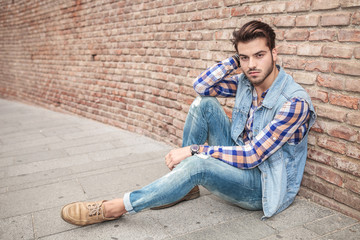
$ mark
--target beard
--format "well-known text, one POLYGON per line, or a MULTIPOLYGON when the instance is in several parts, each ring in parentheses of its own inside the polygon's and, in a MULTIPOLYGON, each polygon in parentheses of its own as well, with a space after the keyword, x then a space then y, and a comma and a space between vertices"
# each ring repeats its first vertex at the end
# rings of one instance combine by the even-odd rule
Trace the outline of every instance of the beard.
POLYGON ((244 72, 245 75, 250 82, 255 86, 261 85, 268 77, 273 71, 275 67, 273 57, 271 52, 271 65, 269 65, 269 67, 263 70, 259 69, 250 69, 246 72, 244 72), (251 77, 250 72, 255 72, 260 73, 256 76, 252 76, 251 77))

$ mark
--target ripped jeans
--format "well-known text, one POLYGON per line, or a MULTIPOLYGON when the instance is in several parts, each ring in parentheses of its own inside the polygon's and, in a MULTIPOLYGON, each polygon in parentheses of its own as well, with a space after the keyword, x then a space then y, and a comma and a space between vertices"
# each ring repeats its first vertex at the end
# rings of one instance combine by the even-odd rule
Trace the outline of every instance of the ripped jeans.
MULTIPOLYGON (((259 168, 247 169, 245 170, 236 168, 214 158, 199 154, 190 157, 184 160, 169 173, 139 190, 124 194, 124 202, 126 210, 131 214, 135 213, 148 208, 160 206, 174 202, 184 197, 191 189, 197 185, 201 185, 215 195, 242 208, 250 210, 258 210, 262 209, 261 174, 259 168)), ((233 146, 235 144, 231 137, 231 123, 217 99, 213 97, 197 97, 194 101, 191 106, 185 123, 183 137, 183 146, 188 146, 192 144, 203 144, 206 142, 212 146, 233 146)))

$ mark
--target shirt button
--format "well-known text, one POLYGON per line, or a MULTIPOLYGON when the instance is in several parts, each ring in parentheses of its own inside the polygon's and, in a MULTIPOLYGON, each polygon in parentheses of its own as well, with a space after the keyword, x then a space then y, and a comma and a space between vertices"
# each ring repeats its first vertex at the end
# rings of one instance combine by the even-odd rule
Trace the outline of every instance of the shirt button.
POLYGON ((276 139, 276 137, 273 137, 274 142, 276 139))

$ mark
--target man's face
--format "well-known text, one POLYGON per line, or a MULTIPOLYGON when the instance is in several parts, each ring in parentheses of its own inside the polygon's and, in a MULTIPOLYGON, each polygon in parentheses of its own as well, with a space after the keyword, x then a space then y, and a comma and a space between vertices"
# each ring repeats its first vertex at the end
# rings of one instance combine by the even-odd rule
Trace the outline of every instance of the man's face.
POLYGON ((239 42, 237 46, 240 58, 240 62, 241 68, 243 72, 249 80, 254 86, 259 86, 273 80, 269 76, 275 68, 275 63, 277 56, 277 52, 275 48, 271 51, 266 44, 266 38, 257 38, 248 42, 239 42))

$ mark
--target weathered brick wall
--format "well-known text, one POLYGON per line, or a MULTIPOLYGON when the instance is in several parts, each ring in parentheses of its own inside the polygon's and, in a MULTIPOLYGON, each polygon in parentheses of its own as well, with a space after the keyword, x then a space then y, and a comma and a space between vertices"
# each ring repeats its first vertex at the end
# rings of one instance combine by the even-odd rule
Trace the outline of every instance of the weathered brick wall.
MULTIPOLYGON (((195 96, 192 86, 193 79, 208 66, 233 54, 233 49, 229 40, 233 30, 249 20, 260 19, 275 27, 280 55, 279 62, 311 95, 319 117, 310 135, 308 160, 302 188, 300 194, 315 201, 360 219, 360 114, 359 110, 360 90, 360 0, 300 0, 296 1, 220 0, 128 0, 124 1, 104 0, 94 1, 72 0, 3 0, 0 4, 0 97, 23 101, 53 109, 70 112, 146 135, 174 145, 180 145, 184 121, 190 104, 195 96)), ((221 99, 226 111, 230 113, 233 100, 221 99)))

